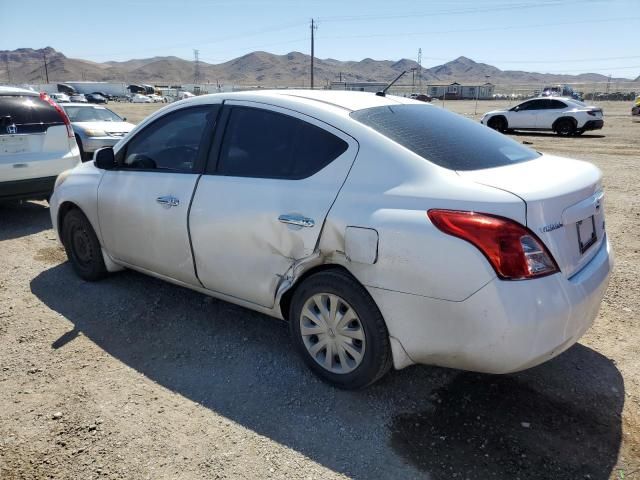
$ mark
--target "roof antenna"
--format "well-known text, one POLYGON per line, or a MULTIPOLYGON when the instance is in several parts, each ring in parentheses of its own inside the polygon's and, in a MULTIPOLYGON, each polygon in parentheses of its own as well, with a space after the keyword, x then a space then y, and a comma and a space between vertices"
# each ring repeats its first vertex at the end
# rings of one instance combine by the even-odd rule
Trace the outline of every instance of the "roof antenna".
POLYGON ((376 93, 377 96, 385 97, 387 92, 389 88, 395 84, 401 77, 407 73, 407 71, 406 70, 401 73, 391 82, 386 86, 383 90, 376 93))

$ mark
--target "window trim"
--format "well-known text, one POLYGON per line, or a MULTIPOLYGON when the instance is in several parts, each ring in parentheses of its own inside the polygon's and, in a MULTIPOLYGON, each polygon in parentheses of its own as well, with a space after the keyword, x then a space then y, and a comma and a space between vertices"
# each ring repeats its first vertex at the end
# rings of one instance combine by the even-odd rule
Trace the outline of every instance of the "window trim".
POLYGON ((126 142, 118 151, 116 155, 116 166, 112 171, 135 172, 148 172, 165 173, 188 174, 202 174, 204 171, 210 146, 215 133, 219 129, 219 121, 222 110, 222 103, 206 103, 208 104, 191 105, 173 110, 162 115, 152 121, 146 125, 126 142), (198 154, 191 171, 187 171, 174 169, 156 169, 128 168, 121 166, 127 154, 130 143, 161 121, 172 115, 195 109, 208 109, 212 111, 216 106, 219 110, 205 127, 204 135, 202 135, 198 149, 198 154))
POLYGON ((228 99, 223 102, 221 111, 218 115, 218 121, 216 131, 210 147, 210 155, 205 159, 207 162, 202 174, 234 178, 252 178, 262 180, 287 181, 302 181, 310 178, 322 171, 341 156, 356 149, 356 155, 359 148, 359 143, 355 138, 337 127, 317 118, 302 112, 279 105, 257 101, 228 99), (257 109, 288 116, 321 129, 328 133, 333 135, 347 143, 347 149, 338 157, 321 169, 306 177, 296 179, 277 177, 255 177, 228 175, 219 172, 220 159, 223 143, 232 111, 234 107, 257 109))

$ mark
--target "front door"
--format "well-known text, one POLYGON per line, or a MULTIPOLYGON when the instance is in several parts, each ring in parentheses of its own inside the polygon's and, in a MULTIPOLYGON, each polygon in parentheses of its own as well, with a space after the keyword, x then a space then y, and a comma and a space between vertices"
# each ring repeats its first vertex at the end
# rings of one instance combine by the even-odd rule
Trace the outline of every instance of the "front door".
POLYGON ((200 180, 193 201, 190 217, 190 230, 199 279, 206 288, 266 307, 273 306, 278 283, 294 261, 307 257, 313 253, 326 216, 344 181, 357 153, 357 143, 351 137, 311 117, 284 109, 249 102, 227 101, 220 122, 227 125, 218 147, 213 149, 206 173, 200 180))
POLYGON ((204 106, 184 108, 164 115, 134 135, 117 153, 120 165, 119 169, 106 171, 98 188, 98 215, 104 246, 113 258, 128 265, 190 284, 199 285, 195 274, 189 239, 187 222, 189 205, 206 156, 203 145, 211 135, 218 106, 204 106))
POLYGON ((531 128, 536 128, 537 122, 537 116, 543 107, 544 100, 530 100, 519 105, 519 109, 510 111, 508 117, 508 124, 509 128, 524 128, 522 129, 531 128))

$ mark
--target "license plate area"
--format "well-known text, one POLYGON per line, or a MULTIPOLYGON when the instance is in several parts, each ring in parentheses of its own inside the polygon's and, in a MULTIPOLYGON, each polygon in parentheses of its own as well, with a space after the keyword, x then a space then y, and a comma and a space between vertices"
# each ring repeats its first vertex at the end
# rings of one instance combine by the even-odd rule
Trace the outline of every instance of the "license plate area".
POLYGON ((13 154, 27 152, 29 149, 28 138, 25 136, 0 136, 0 154, 13 154))
POLYGON ((594 215, 587 218, 576 222, 577 233, 579 249, 581 254, 584 254, 590 247, 596 243, 597 238, 594 215))

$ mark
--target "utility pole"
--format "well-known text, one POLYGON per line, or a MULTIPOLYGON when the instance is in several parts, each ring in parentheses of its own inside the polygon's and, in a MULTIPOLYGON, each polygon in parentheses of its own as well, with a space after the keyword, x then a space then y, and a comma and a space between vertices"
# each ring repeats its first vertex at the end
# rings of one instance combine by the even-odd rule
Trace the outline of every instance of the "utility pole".
POLYGON ((194 56, 194 85, 196 85, 200 83, 200 73, 199 56, 199 52, 198 48, 193 50, 194 56))
POLYGON ((419 48, 418 53, 418 62, 417 60, 418 66, 418 71, 419 89, 419 93, 423 93, 422 90, 422 50, 423 49, 419 48))
POLYGON ((316 24, 314 20, 312 17, 310 26, 311 30, 311 59, 310 82, 310 86, 312 90, 314 87, 314 31, 317 30, 317 22, 316 24))
POLYGON ((8 80, 8 83, 11 84, 11 73, 10 71, 9 58, 7 53, 5 56, 5 62, 8 80))
POLYGON ((46 53, 44 51, 43 54, 43 58, 45 73, 46 78, 46 82, 47 84, 49 83, 48 70, 46 57, 46 53))

